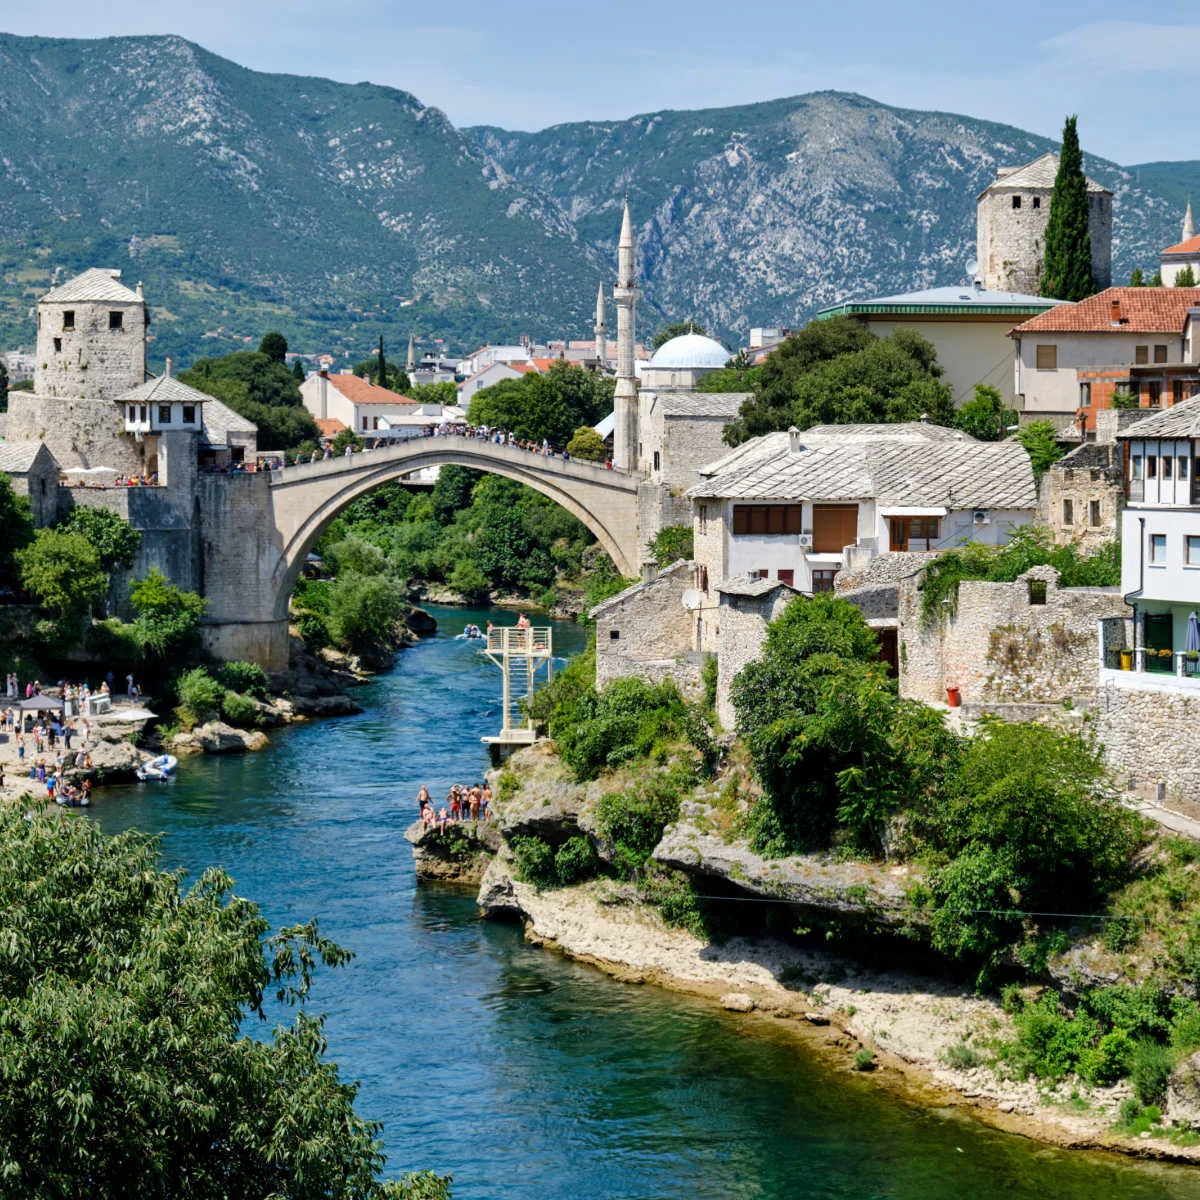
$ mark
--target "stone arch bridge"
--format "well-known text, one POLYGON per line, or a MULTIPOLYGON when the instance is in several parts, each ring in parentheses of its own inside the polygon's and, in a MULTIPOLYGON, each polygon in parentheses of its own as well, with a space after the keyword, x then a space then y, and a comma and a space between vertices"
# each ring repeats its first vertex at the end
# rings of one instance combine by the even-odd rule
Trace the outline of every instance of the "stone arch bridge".
POLYGON ((452 464, 505 476, 527 485, 565 507, 594 534, 624 576, 636 575, 643 557, 638 528, 638 478, 629 474, 467 437, 415 438, 397 445, 273 471, 240 475, 204 475, 199 478, 200 588, 210 603, 205 628, 211 650, 224 658, 255 661, 272 670, 287 667, 288 601, 309 552, 321 533, 346 505, 377 486, 427 467, 452 464))

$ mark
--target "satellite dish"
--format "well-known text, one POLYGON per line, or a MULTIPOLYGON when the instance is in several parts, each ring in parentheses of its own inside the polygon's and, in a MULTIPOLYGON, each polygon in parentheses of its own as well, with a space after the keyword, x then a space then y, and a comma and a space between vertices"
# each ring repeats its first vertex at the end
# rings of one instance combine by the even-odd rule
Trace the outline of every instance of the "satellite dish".
POLYGON ((973 258, 966 263, 966 271, 968 279, 973 281, 978 273, 979 265, 977 259, 973 258))
POLYGON ((687 611, 695 611, 700 607, 702 599, 701 593, 695 589, 688 589, 683 592, 681 599, 683 608, 687 611))

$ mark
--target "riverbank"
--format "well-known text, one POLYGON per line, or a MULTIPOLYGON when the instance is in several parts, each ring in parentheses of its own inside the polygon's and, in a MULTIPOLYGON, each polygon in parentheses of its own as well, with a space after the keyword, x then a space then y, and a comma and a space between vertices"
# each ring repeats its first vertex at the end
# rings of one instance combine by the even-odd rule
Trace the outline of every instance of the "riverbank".
POLYGON ((1049 1088, 1030 1081, 1005 1080, 984 1064, 963 1069, 949 1065, 960 1046, 982 1055, 990 1044, 1012 1033, 1011 1021, 997 1000, 948 981, 903 971, 876 971, 847 958, 770 939, 732 938, 717 945, 666 925, 655 909, 639 902, 633 890, 607 879, 567 888, 543 891, 514 879, 509 866, 499 857, 488 865, 477 900, 486 917, 522 920, 530 942, 597 968, 625 984, 656 986, 706 999, 716 1007, 743 1014, 748 1033, 756 1033, 764 1022, 781 1029, 843 1071, 855 1071, 855 1054, 864 1049, 875 1054, 874 1078, 887 1089, 922 1106, 961 1108, 991 1126, 1063 1148, 1109 1150, 1144 1158, 1200 1164, 1200 1146, 1179 1145, 1166 1137, 1126 1136, 1112 1129, 1121 1103, 1133 1094, 1127 1082, 1107 1088, 1085 1088, 1075 1080, 1049 1088))

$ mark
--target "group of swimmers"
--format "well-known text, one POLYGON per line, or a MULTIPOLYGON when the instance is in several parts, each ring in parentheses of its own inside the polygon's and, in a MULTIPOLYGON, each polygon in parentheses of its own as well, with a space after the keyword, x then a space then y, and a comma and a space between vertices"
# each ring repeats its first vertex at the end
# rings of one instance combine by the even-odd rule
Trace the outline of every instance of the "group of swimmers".
POLYGON ((420 823, 427 828, 434 825, 443 828, 448 824, 491 820, 492 792, 487 782, 470 786, 454 784, 446 795, 446 804, 435 813, 432 799, 425 785, 421 786, 417 796, 420 823))

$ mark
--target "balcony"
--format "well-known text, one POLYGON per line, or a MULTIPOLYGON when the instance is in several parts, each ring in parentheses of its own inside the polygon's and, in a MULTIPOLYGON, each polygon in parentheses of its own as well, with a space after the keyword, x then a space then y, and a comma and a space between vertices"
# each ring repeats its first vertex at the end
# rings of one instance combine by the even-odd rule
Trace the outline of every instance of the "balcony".
POLYGON ((1177 692, 1200 695, 1200 654, 1183 650, 1156 650, 1134 645, 1134 621, 1128 617, 1113 617, 1100 620, 1099 649, 1100 656, 1099 669, 1101 687, 1110 686, 1143 691, 1177 692))

